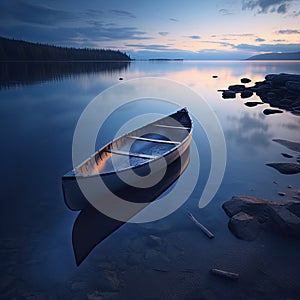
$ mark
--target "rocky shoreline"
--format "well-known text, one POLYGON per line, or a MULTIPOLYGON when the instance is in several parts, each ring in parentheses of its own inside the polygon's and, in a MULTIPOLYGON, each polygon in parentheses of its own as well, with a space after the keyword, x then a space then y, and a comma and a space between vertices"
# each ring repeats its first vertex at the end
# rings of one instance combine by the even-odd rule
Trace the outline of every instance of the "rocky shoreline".
MULTIPOLYGON (((250 241, 255 239, 261 230, 271 230, 274 232, 278 232, 286 235, 300 237, 300 190, 290 190, 287 192, 278 192, 279 196, 286 197, 282 200, 276 201, 246 196, 234 196, 228 201, 224 202, 222 207, 226 213, 230 218, 228 225, 229 229, 237 238, 250 241)), ((266 166, 272 167, 282 174, 289 175, 294 175, 300 172, 300 143, 281 139, 273 139, 273 141, 295 152, 297 154, 281 153, 283 157, 293 161, 287 162, 279 162, 267 163, 266 166)), ((288 186, 290 189, 292 186, 288 186)))
POLYGON ((217 90, 222 92, 222 97, 225 99, 235 98, 238 93, 242 99, 249 98, 255 94, 260 98, 262 102, 248 102, 244 105, 251 107, 264 103, 268 103, 272 107, 277 109, 265 109, 263 113, 267 115, 275 113, 281 113, 281 109, 289 111, 296 115, 300 115, 300 75, 296 74, 291 74, 282 73, 278 74, 269 74, 265 76, 265 80, 257 82, 252 86, 246 87, 246 84, 251 82, 251 80, 247 78, 241 78, 241 84, 230 85, 226 90, 217 90))

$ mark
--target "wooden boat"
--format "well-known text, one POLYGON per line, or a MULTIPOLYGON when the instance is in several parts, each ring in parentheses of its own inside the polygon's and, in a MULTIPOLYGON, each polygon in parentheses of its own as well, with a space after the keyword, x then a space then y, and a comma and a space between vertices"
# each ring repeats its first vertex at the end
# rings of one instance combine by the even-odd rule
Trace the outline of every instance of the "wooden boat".
MULTIPOLYGON (((103 147, 89 158, 63 177, 62 182, 65 201, 68 207, 73 210, 81 210, 73 226, 72 237, 73 248, 77 265, 81 264, 95 246, 126 222, 111 218, 98 210, 86 200, 79 187, 77 180, 88 181, 100 176, 111 192, 127 201, 143 203, 145 207, 154 200, 171 186, 186 168, 189 162, 189 147, 192 136, 192 122, 187 110, 184 108, 172 114, 124 135, 103 147), (131 169, 142 178, 149 173, 149 166, 150 162, 156 162, 159 170, 161 159, 168 163, 163 178, 156 184, 147 188, 140 188, 126 184, 119 178, 120 172, 126 173, 131 169), (114 164, 112 159, 116 160, 114 164)), ((98 201, 102 201, 110 195, 100 194, 98 201)), ((151 176, 155 177, 157 172, 151 168, 151 176)), ((132 215, 139 212, 139 207, 132 215)))
MULTIPOLYGON (((87 205, 87 201, 78 186, 77 180, 88 180, 96 176, 100 176, 110 190, 118 196, 128 201, 137 202, 145 202, 143 197, 146 189, 150 193, 158 189, 156 185, 148 188, 137 188, 122 181, 118 175, 126 176, 126 172, 133 171, 138 175, 141 180, 149 173, 149 164, 155 162, 158 167, 163 159, 169 165, 182 155, 189 146, 192 136, 192 121, 186 108, 183 108, 174 113, 124 135, 101 148, 78 166, 63 176, 62 181, 65 202, 71 210, 81 210, 87 205), (123 193, 125 188, 126 194, 123 193)), ((151 170, 154 178, 159 170, 151 170)))

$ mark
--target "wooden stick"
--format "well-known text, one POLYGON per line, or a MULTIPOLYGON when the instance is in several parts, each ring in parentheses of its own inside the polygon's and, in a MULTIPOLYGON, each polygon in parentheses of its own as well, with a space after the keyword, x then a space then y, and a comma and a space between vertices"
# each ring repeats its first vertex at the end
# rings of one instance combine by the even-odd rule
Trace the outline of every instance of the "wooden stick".
POLYGON ((215 269, 211 269, 211 272, 216 275, 227 278, 233 280, 238 280, 239 278, 239 274, 231 272, 223 271, 225 270, 215 269))
POLYGON ((188 212, 189 216, 191 219, 210 239, 214 238, 214 234, 212 233, 203 225, 192 215, 193 214, 189 212, 189 214, 188 212))

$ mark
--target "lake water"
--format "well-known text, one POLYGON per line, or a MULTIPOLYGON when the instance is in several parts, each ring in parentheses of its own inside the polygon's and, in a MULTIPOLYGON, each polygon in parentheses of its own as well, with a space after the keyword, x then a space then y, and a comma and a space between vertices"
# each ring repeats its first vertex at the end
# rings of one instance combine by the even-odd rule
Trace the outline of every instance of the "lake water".
MULTIPOLYGON (((112 65, 87 63, 70 65, 62 63, 38 65, 26 64, 2 64, 0 90, 1 112, 1 185, 2 189, 0 219, 1 240, 0 255, 1 263, 0 286, 3 299, 251 299, 296 299, 300 294, 300 283, 299 240, 263 231, 255 242, 237 240, 227 228, 228 219, 220 205, 234 195, 247 195, 276 200, 281 198, 277 192, 288 190, 289 185, 296 189, 300 189, 299 175, 283 175, 265 165, 270 162, 295 161, 282 157, 281 152, 296 154, 271 140, 275 138, 300 141, 300 117, 287 112, 266 116, 261 112, 269 106, 265 104, 250 108, 245 106, 243 102, 260 100, 257 96, 247 99, 224 100, 218 90, 240 82, 241 77, 249 77, 253 82, 263 80, 265 75, 271 73, 298 73, 300 68, 300 62, 198 61, 134 61, 129 64, 112 65), (215 113, 223 130, 227 147, 225 176, 220 187, 212 201, 202 209, 198 209, 198 203, 209 175, 211 159, 209 140, 197 117, 203 108, 200 101, 191 112, 195 122, 194 138, 199 154, 201 172, 195 189, 185 204, 169 216, 156 222, 141 224, 126 224, 96 247, 79 268, 75 263, 72 246, 72 226, 79 212, 70 211, 64 203, 61 187, 61 176, 72 168, 72 138, 79 117, 91 100, 104 90, 118 83, 141 77, 166 78, 180 83, 190 88, 209 104, 211 111, 215 113), (219 268, 240 273, 240 282, 233 282, 215 277, 208 272, 212 268, 219 268), (191 212, 216 235, 213 240, 208 240, 188 218, 187 209, 191 212)), ((104 124, 97 138, 97 147, 112 139, 123 123, 141 114, 152 113, 166 114, 175 110, 177 105, 153 99, 144 99, 120 107, 104 124)), ((102 104, 108 108, 118 103, 111 100, 102 104)), ((191 159, 188 169, 194 167, 191 159)))

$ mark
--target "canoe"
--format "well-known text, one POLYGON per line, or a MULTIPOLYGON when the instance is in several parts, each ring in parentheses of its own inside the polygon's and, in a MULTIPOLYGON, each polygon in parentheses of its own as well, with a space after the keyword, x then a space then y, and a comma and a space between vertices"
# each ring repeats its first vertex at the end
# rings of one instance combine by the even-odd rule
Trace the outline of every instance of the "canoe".
MULTIPOLYGON (((80 265, 96 245, 102 241, 126 222, 109 217, 97 209, 86 200, 79 187, 77 180, 90 181, 99 175, 112 193, 127 201, 145 203, 144 207, 156 199, 174 183, 187 167, 190 157, 189 148, 192 135, 192 122, 187 110, 184 108, 174 113, 124 135, 101 148, 85 161, 62 177, 62 183, 65 202, 71 210, 81 210, 75 221, 72 232, 72 241, 76 264, 80 265), (119 177, 121 172, 126 175, 132 169, 143 180, 143 176, 149 174, 149 165, 155 161, 159 169, 151 168, 150 178, 157 176, 161 163, 163 159, 167 164, 164 176, 157 184, 146 188, 135 187, 123 182, 119 177)), ((109 201, 109 195, 101 192, 97 200, 101 202, 105 199, 109 201)), ((144 208, 139 208, 131 214, 133 216, 144 208)))
MULTIPOLYGON (((162 159, 168 166, 182 155, 189 146, 192 136, 192 121, 186 108, 182 108, 174 113, 121 136, 103 147, 93 154, 86 160, 62 177, 62 184, 65 203, 72 210, 81 210, 88 204, 78 185, 78 181, 91 181, 93 177, 100 176, 103 181, 109 189, 116 195, 128 201, 135 202, 145 202, 143 196, 146 190, 150 193, 157 189, 157 185, 147 188, 137 188, 135 182, 131 185, 119 178, 129 178, 132 172, 136 173, 142 183, 143 177, 149 174, 149 165, 155 163, 156 169, 151 169, 151 173, 153 178, 158 174, 160 166, 164 166, 162 159)), ((151 181, 151 176, 147 179, 151 181)))

